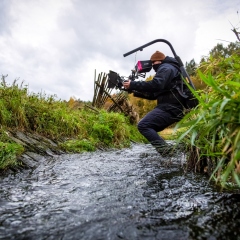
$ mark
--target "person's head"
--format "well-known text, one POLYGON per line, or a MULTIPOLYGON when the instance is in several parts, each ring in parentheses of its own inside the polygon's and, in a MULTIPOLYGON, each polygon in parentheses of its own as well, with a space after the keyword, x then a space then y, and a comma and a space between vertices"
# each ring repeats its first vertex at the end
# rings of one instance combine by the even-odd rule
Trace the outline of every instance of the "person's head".
POLYGON ((151 57, 150 59, 152 63, 153 67, 154 70, 157 71, 157 69, 162 62, 165 58, 165 56, 162 52, 158 51, 156 51, 151 57))

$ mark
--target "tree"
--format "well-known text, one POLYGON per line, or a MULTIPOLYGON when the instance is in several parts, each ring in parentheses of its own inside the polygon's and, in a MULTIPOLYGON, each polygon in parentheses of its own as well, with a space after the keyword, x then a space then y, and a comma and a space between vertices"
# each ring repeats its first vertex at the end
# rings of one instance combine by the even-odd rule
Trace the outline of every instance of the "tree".
POLYGON ((236 31, 239 29, 233 28, 232 30, 236 36, 238 40, 239 42, 240 40, 240 32, 236 31))
POLYGON ((185 67, 186 70, 190 76, 195 76, 196 74, 197 65, 194 59, 193 59, 191 60, 189 61, 191 62, 186 62, 185 67))
POLYGON ((235 42, 236 43, 231 42, 227 47, 225 47, 221 44, 219 43, 210 51, 210 55, 214 58, 224 57, 225 58, 231 56, 233 54, 238 52, 239 50, 240 52, 240 47, 239 43, 235 42))
MULTIPOLYGON (((239 42, 240 42, 240 31, 239 33, 238 28, 235 27, 231 24, 233 28, 234 29, 231 29, 236 36, 239 42)), ((237 14, 238 16, 238 12, 237 10, 237 14)), ((239 20, 239 15, 238 18, 239 20)))

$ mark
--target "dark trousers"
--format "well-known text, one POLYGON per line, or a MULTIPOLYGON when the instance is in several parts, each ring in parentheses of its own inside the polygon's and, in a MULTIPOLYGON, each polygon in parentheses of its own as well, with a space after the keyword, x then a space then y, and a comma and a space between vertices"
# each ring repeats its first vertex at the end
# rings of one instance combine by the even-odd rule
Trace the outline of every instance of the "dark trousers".
POLYGON ((151 111, 147 114, 139 121, 138 125, 138 129, 141 134, 150 142, 158 142, 158 144, 166 144, 164 140, 164 139, 159 136, 158 132, 164 130, 165 128, 178 121, 183 117, 182 111, 182 107, 176 106, 178 107, 172 106, 169 108, 156 108, 151 111))

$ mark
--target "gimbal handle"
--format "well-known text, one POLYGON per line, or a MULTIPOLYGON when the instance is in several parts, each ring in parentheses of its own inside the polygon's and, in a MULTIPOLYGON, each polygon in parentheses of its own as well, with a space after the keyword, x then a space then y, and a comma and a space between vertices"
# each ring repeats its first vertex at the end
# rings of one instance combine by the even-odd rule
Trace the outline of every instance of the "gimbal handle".
POLYGON ((164 39, 157 39, 139 47, 124 54, 122 55, 125 57, 134 53, 138 51, 142 51, 145 48, 157 42, 163 42, 167 44, 170 48, 176 60, 178 61, 183 77, 188 78, 186 79, 190 82, 189 83, 194 90, 196 90, 194 85, 191 80, 190 77, 185 69, 181 59, 180 58, 176 53, 173 47, 170 42, 164 39))

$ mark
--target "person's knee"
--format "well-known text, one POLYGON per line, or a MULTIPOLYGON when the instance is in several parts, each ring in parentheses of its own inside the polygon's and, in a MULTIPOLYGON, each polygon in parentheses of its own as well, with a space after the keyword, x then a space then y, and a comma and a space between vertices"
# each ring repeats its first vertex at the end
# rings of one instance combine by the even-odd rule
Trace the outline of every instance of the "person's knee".
POLYGON ((145 129, 146 131, 146 128, 145 123, 144 125, 142 121, 141 121, 140 122, 139 121, 137 126, 138 130, 140 133, 144 131, 145 129))

